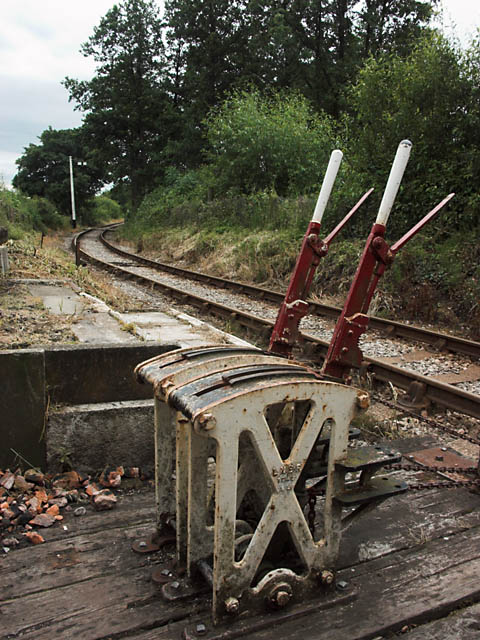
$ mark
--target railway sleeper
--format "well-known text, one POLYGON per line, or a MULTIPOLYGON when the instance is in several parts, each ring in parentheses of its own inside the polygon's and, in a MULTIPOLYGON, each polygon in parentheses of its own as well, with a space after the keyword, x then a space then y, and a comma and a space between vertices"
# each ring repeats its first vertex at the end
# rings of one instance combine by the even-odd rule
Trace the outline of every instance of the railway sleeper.
MULTIPOLYGON (((314 597, 317 604, 336 595, 334 570, 343 531, 356 518, 384 500, 406 490, 406 483, 376 475, 384 465, 400 461, 400 454, 377 447, 353 448, 348 444, 359 435, 349 424, 357 412, 368 407, 366 392, 336 381, 327 381, 306 366, 255 348, 213 345, 208 347, 180 349, 152 359, 136 367, 137 380, 153 384, 155 401, 155 419, 157 542, 175 531, 177 566, 186 570, 184 578, 167 581, 166 576, 172 575, 168 567, 159 569, 164 597, 170 601, 211 592, 213 624, 228 623, 233 618, 300 605, 314 597), (314 491, 316 506, 313 518, 310 498, 314 491)), ((152 550, 151 541, 136 542, 137 550, 152 550)))

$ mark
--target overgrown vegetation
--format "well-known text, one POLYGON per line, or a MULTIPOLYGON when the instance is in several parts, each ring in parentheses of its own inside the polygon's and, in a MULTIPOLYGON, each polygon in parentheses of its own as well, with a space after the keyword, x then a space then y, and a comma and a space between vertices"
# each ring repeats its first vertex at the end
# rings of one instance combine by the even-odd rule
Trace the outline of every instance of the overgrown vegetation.
MULTIPOLYGON (((65 182, 68 155, 78 155, 88 163, 78 168, 79 184, 94 193, 100 183, 114 183, 109 195, 121 204, 128 222, 123 234, 139 247, 163 247, 163 255, 241 278, 284 285, 293 267, 301 238, 310 219, 331 149, 342 148, 345 157, 323 224, 328 231, 371 186, 375 191, 321 264, 315 287, 315 296, 342 294, 349 284, 365 236, 373 222, 398 142, 405 137, 413 141, 412 155, 389 223, 388 238, 398 238, 447 194, 455 191, 456 197, 435 222, 396 259, 375 302, 378 313, 398 313, 428 321, 463 322, 478 332, 480 292, 478 266, 480 155, 480 40, 474 40, 465 51, 430 25, 438 0, 290 0, 282 2, 167 0, 163 17, 156 0, 123 0, 108 11, 80 51, 98 64, 91 81, 64 80, 72 101, 85 115, 80 130, 43 132, 41 142, 58 162, 32 144, 19 161, 18 185, 26 191, 50 185, 53 195, 58 166, 65 182)), ((84 222, 92 224, 121 215, 115 203, 102 195, 82 212, 84 222)), ((59 198, 69 193, 63 186, 59 198)))
POLYGON ((17 239, 32 231, 36 231, 45 232, 49 229, 58 229, 63 228, 66 224, 65 218, 60 215, 52 204, 46 199, 39 197, 31 198, 20 193, 10 191, 0 185, 0 226, 6 227, 9 233, 9 237, 13 239, 17 239))

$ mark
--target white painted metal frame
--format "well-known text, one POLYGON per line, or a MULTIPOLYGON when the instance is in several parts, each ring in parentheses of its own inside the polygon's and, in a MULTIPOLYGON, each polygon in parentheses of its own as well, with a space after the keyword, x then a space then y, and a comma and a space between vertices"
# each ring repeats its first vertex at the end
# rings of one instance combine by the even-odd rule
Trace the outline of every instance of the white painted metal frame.
MULTIPOLYGON (((265 599, 264 586, 270 587, 269 577, 254 588, 249 588, 265 552, 279 524, 286 521, 298 553, 309 571, 303 577, 283 569, 282 576, 294 589, 311 588, 315 585, 322 570, 333 566, 339 550, 341 527, 341 508, 335 504, 334 497, 343 487, 344 474, 337 471, 335 465, 347 456, 348 430, 356 409, 358 389, 335 383, 316 380, 310 381, 294 381, 274 383, 235 396, 208 408, 210 430, 204 430, 201 415, 194 416, 194 430, 196 434, 190 441, 190 478, 195 467, 202 466, 201 440, 215 439, 216 446, 215 515, 213 553, 213 612, 215 623, 227 616, 227 602, 234 597, 240 604, 265 599), (242 461, 239 457, 239 442, 241 434, 246 431, 250 432, 257 455, 263 467, 262 473, 255 474, 255 483, 261 482, 263 477, 268 478, 270 497, 243 558, 240 562, 235 562, 235 525, 238 504, 237 489, 242 461), (324 535, 319 541, 314 542, 302 510, 295 495, 294 488, 305 463, 326 421, 332 421, 326 496, 324 511, 324 535), (287 460, 282 460, 265 417, 266 406, 291 400, 311 400, 311 407, 287 460)), ((198 520, 189 516, 188 555, 190 562, 208 555, 205 540, 200 542, 205 505, 204 497, 192 483, 189 488, 189 514, 203 514, 198 520)))

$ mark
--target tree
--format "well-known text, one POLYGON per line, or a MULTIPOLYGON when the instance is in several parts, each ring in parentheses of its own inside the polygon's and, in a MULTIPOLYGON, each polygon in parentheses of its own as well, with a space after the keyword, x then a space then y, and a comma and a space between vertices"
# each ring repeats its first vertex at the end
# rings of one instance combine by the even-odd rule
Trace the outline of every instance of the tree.
POLYGON ((210 147, 209 157, 213 174, 217 176, 217 189, 223 193, 229 190, 246 193, 272 189, 281 196, 309 193, 317 187, 335 141, 331 119, 325 114, 316 115, 305 99, 300 95, 285 91, 272 94, 268 97, 262 96, 257 90, 234 92, 219 108, 212 113, 207 122, 207 135, 210 147))
POLYGON ((282 17, 272 24, 276 34, 282 33, 278 44, 293 40, 298 54, 298 63, 289 65, 291 76, 283 80, 290 86, 299 87, 308 99, 312 101, 316 108, 325 110, 336 117, 345 109, 344 92, 349 83, 353 81, 362 64, 369 56, 396 51, 404 55, 410 51, 415 41, 424 30, 432 16, 433 8, 439 0, 346 0, 274 0, 269 2, 272 13, 282 17))
POLYGON ((81 50, 84 56, 92 56, 97 64, 95 76, 89 81, 82 81, 66 78, 64 84, 79 109, 85 112, 84 127, 86 134, 97 149, 99 160, 105 164, 115 185, 123 184, 128 187, 131 212, 136 211, 143 197, 155 181, 156 174, 162 170, 161 154, 169 133, 163 125, 171 108, 170 101, 163 87, 164 71, 164 47, 162 37, 162 23, 156 3, 152 0, 124 0, 107 12, 81 50))
POLYGON ((395 151, 400 140, 407 138, 414 144, 403 182, 403 186, 389 225, 403 231, 431 207, 451 191, 457 193, 454 202, 441 218, 455 226, 468 226, 478 220, 479 200, 476 187, 480 177, 479 149, 480 143, 478 130, 480 102, 475 83, 468 70, 477 66, 468 65, 460 53, 444 38, 436 34, 432 34, 422 40, 405 59, 394 53, 370 60, 361 71, 351 94, 352 105, 356 113, 350 132, 349 154, 356 172, 365 186, 374 186, 378 195, 382 192, 395 151))
POLYGON ((27 195, 44 197, 54 204, 62 215, 71 215, 69 156, 74 159, 75 187, 75 199, 79 216, 85 215, 92 206, 91 200, 103 184, 102 173, 98 168, 92 155, 86 148, 82 128, 59 130, 48 128, 39 136, 40 144, 31 144, 25 148, 24 154, 16 161, 19 168, 17 173, 12 182, 15 187, 27 195))
POLYGON ((171 146, 173 160, 178 166, 195 167, 201 162, 201 150, 203 143, 203 131, 202 122, 211 108, 219 104, 239 81, 250 80, 250 72, 255 60, 256 51, 252 44, 252 23, 248 8, 249 2, 244 0, 169 0, 165 4, 165 17, 167 25, 167 35, 170 76, 170 88, 177 111, 179 128, 171 146))

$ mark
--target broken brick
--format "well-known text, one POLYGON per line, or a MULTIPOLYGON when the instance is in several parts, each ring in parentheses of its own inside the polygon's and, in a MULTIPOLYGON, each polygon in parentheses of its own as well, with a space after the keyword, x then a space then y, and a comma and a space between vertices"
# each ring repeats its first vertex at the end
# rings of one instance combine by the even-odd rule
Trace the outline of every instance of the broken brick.
POLYGON ((85 492, 90 496, 93 496, 99 493, 100 491, 97 486, 93 483, 91 483, 85 488, 85 492))
POLYGON ((102 473, 100 480, 100 484, 105 487, 116 487, 120 486, 121 482, 121 474, 117 471, 111 471, 107 474, 102 473))
POLYGON ((56 478, 53 483, 55 487, 61 487, 65 489, 75 489, 81 487, 81 478, 79 474, 75 471, 71 471, 62 474, 56 478))
POLYGON ((21 475, 17 475, 15 478, 14 485, 15 489, 26 492, 34 487, 34 484, 26 481, 26 479, 21 475))
POLYGON ((93 496, 93 503, 94 507, 97 511, 108 510, 113 509, 117 502, 117 497, 108 490, 104 490, 100 492, 93 496))
POLYGON ((2 486, 8 491, 13 487, 15 480, 15 475, 9 470, 7 470, 4 474, 0 480, 0 486, 2 486))
POLYGON ((33 532, 27 532, 25 535, 28 540, 33 544, 40 544, 46 541, 44 539, 39 533, 31 531, 33 532))
POLYGON ((137 467, 129 467, 124 470, 124 476, 127 478, 138 478, 140 475, 140 469, 137 467))
POLYGON ((37 514, 30 522, 31 525, 39 526, 44 527, 48 527, 52 526, 55 522, 55 516, 45 513, 37 514))
POLYGON ((53 498, 50 500, 50 504, 55 505, 57 505, 60 509, 68 504, 68 501, 66 497, 60 497, 56 498, 53 498))
POLYGON ((24 476, 26 481, 39 485, 43 485, 44 483, 45 477, 43 473, 38 470, 34 469, 30 469, 26 471, 25 470, 24 476))

